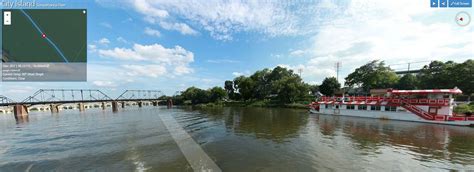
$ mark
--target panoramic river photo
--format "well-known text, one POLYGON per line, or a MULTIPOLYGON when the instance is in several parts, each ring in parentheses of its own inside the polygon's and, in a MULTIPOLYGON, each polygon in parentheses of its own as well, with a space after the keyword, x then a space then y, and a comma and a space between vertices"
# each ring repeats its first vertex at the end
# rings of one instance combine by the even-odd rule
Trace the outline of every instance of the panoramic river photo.
POLYGON ((16 122, 12 115, 0 115, 0 171, 68 171, 72 169, 80 171, 194 171, 191 167, 164 124, 162 116, 171 116, 176 121, 223 171, 394 171, 442 171, 454 169, 474 169, 474 128, 431 124, 338 116, 311 114, 304 110, 277 108, 248 108, 236 107, 212 108, 204 110, 178 107, 172 108, 147 106, 142 108, 128 107, 116 113, 99 109, 87 109, 86 113, 75 110, 65 110, 58 114, 47 112, 32 112, 27 120, 16 122))
POLYGON ((474 29, 472 0, 0 0, 2 17, 0 23, 0 172, 188 172, 312 172, 316 171, 347 172, 474 172, 474 38, 474 29))

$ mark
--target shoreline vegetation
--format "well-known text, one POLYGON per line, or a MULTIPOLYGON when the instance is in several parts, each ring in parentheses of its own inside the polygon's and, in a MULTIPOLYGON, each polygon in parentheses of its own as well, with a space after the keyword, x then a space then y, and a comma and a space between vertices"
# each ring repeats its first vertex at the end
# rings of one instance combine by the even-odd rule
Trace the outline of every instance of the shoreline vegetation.
POLYGON ((363 96, 370 95, 370 89, 386 89, 390 88, 403 90, 424 89, 444 89, 457 87, 463 91, 463 95, 456 95, 455 100, 468 103, 461 104, 455 108, 455 113, 474 114, 474 104, 470 101, 474 94, 474 60, 470 59, 462 63, 458 63, 451 61, 444 62, 438 61, 433 61, 426 65, 415 74, 407 74, 399 75, 382 61, 374 60, 357 68, 345 78, 344 87, 339 83, 335 77, 328 77, 323 80, 321 85, 317 85, 305 83, 300 76, 290 69, 278 66, 273 69, 266 68, 258 71, 249 76, 239 76, 231 80, 225 81, 223 87, 217 86, 206 90, 195 87, 190 87, 178 94, 173 96, 164 96, 163 99, 172 99, 174 104, 179 105, 187 105, 205 108, 230 106, 251 107, 273 107, 307 109, 307 105, 316 99, 316 97, 321 95, 332 96, 336 95, 363 96))
POLYGON ((294 103, 283 104, 279 102, 275 102, 267 100, 257 100, 259 101, 254 101, 244 102, 240 101, 224 102, 215 102, 211 103, 201 104, 194 105, 194 107, 203 108, 211 108, 232 107, 256 107, 275 108, 282 108, 303 109, 308 109, 308 106, 309 102, 307 103, 300 103, 296 102, 294 103))

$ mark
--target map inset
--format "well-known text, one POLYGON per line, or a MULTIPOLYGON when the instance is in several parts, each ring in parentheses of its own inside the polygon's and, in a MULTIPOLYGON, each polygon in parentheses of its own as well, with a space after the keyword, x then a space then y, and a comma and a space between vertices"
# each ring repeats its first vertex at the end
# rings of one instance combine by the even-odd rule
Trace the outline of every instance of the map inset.
POLYGON ((2 12, 2 62, 44 62, 67 63, 87 63, 87 10, 83 9, 11 9, 13 10, 3 9, 2 12))

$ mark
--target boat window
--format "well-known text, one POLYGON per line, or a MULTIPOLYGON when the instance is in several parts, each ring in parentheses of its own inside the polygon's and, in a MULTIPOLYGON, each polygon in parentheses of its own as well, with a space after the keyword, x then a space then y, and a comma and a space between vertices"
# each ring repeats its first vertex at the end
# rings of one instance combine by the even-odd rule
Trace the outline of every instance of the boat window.
POLYGON ((327 109, 328 108, 328 104, 325 104, 325 108, 327 109))
POLYGON ((385 111, 396 111, 396 106, 385 106, 385 111))
POLYGON ((336 105, 336 109, 339 109, 339 105, 336 105))
POLYGON ((381 110, 381 106, 371 106, 371 110, 375 110, 380 111, 381 110))
POLYGON ((353 105, 346 105, 346 109, 355 109, 355 106, 353 105))
POLYGON ((358 105, 358 110, 367 110, 367 105, 358 105))

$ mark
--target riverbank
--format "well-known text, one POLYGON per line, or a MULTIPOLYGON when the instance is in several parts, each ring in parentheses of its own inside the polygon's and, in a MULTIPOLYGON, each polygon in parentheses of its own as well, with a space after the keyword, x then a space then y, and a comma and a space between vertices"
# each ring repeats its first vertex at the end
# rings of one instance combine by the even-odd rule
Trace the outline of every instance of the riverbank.
POLYGON ((194 105, 195 107, 206 108, 227 107, 258 107, 277 108, 281 108, 302 109, 307 109, 308 107, 309 102, 305 102, 285 103, 281 103, 276 101, 266 100, 259 100, 255 101, 238 101, 222 102, 218 102, 194 105))

